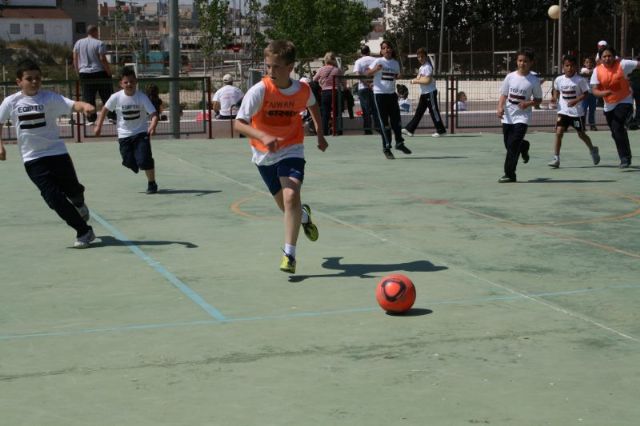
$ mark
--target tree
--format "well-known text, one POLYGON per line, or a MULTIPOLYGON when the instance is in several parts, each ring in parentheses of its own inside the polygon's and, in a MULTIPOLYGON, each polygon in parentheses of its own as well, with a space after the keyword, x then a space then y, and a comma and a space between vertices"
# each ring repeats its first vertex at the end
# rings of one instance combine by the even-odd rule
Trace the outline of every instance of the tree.
POLYGON ((194 0, 194 8, 198 14, 201 34, 199 42, 205 57, 211 57, 214 64, 219 57, 219 52, 223 49, 231 42, 232 38, 231 34, 228 28, 228 20, 229 2, 226 0, 194 0))
POLYGON ((266 38, 264 34, 260 32, 260 28, 262 7, 260 0, 245 0, 245 9, 247 12, 247 16, 246 21, 248 30, 250 35, 251 43, 248 50, 252 64, 261 63, 263 58, 262 57, 264 47, 266 47, 266 38))
POLYGON ((332 51, 339 56, 355 56, 365 36, 370 30, 370 20, 369 15, 363 3, 356 0, 269 0, 264 9, 268 21, 271 25, 271 29, 266 32, 271 39, 288 39, 296 45, 298 57, 302 66, 311 59, 322 56, 328 51, 332 51))

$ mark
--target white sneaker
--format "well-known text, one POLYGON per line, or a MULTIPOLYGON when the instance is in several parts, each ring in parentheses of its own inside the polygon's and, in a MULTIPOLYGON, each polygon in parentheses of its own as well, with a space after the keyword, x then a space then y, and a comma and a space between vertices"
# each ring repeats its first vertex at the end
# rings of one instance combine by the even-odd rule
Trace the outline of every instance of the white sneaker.
POLYGON ((88 126, 93 126, 95 125, 95 121, 87 121, 85 124, 88 126))
POLYGON ((407 136, 412 137, 415 135, 407 130, 408 129, 402 128, 401 131, 401 133, 407 136))
POLYGON ((82 204, 80 207, 76 207, 76 209, 85 222, 88 222, 90 219, 90 212, 86 204, 82 204))
POLYGON ((559 168, 560 162, 560 160, 556 158, 555 158, 547 164, 549 165, 547 166, 554 168, 559 168))
POLYGON ((81 236, 77 238, 75 242, 73 247, 79 249, 83 249, 88 248, 91 242, 95 240, 95 235, 92 229, 90 228, 88 232, 81 236))
POLYGON ((108 119, 108 122, 111 124, 115 124, 113 125, 117 124, 117 121, 113 119, 108 119))
POLYGON ((441 136, 440 134, 436 132, 437 133, 433 133, 431 136, 435 138, 437 138, 441 136))

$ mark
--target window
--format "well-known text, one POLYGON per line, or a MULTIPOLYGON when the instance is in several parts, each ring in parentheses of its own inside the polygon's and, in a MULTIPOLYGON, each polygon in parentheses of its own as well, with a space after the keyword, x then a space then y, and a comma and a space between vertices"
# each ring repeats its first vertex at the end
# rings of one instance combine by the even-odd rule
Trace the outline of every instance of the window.
POLYGON ((86 34, 86 23, 84 22, 76 22, 76 33, 81 34, 86 34))
POLYGON ((10 34, 20 34, 20 24, 18 23, 11 23, 10 26, 10 34))
POLYGON ((44 35, 44 24, 40 23, 35 23, 34 26, 34 34, 39 35, 44 35))

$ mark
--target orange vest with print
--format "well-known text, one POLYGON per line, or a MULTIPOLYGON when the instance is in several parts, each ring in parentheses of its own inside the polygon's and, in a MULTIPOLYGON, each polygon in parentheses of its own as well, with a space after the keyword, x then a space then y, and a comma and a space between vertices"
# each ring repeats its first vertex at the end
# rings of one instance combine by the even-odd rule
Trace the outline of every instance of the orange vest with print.
POLYGON ((609 104, 614 104, 626 98, 632 94, 629 82, 626 77, 621 62, 617 61, 609 68, 601 64, 596 67, 596 71, 598 80, 600 82, 598 88, 602 90, 610 90, 613 92, 611 95, 604 97, 605 102, 609 104))
MULTIPOLYGON (((303 143, 304 135, 301 113, 306 109, 311 92, 309 85, 300 81, 300 90, 291 95, 284 95, 276 86, 270 77, 266 77, 261 80, 265 86, 265 93, 261 109, 252 118, 251 126, 270 135, 282 138, 278 143, 278 150, 293 145, 303 143)), ((250 142, 253 147, 262 152, 267 152, 268 148, 258 139, 251 139, 250 142)))

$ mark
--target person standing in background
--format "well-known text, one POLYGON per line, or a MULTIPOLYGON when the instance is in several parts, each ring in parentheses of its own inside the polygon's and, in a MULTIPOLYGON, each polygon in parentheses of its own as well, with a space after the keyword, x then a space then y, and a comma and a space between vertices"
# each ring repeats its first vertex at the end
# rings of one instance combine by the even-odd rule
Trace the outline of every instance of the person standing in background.
MULTIPOLYGON (((102 41, 98 39, 98 28, 94 25, 88 25, 87 37, 81 39, 76 42, 73 48, 73 64, 76 71, 82 84, 82 97, 83 101, 96 107, 96 94, 99 93, 103 105, 114 92, 110 82, 98 81, 103 80, 110 79, 112 74, 106 55, 107 50, 105 45, 102 41)), ((86 115, 87 124, 92 125, 95 123, 97 116, 96 112, 86 115)), ((108 117, 111 122, 115 124, 116 116, 114 112, 110 112, 108 117)))
MULTIPOLYGON (((357 92, 362 112, 364 135, 370 135, 373 133, 372 124, 372 119, 374 116, 374 109, 375 105, 373 100, 372 81, 371 79, 361 79, 358 83, 358 90, 357 92)), ((354 64, 353 72, 358 75, 365 76, 371 63, 376 59, 370 55, 370 48, 366 45, 361 48, 361 56, 354 64)))

